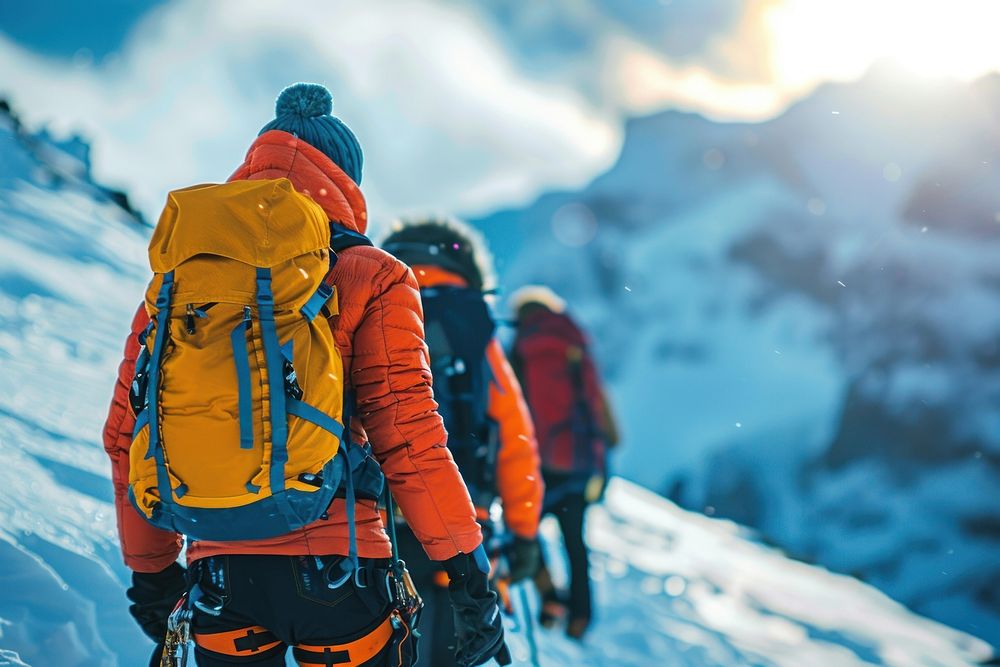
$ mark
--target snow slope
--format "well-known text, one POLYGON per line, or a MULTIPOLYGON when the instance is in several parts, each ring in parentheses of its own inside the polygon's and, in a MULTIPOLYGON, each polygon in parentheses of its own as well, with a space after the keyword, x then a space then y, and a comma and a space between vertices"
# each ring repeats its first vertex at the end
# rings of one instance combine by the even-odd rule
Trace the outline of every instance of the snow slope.
POLYGON ((142 262, 147 235, 132 218, 87 180, 85 167, 52 145, 18 134, 10 117, 0 115, 0 432, 0 636, 0 648, 15 650, 27 664, 42 666, 54 664, 98 666, 143 664, 147 643, 129 617, 123 595, 128 574, 118 553, 109 465, 99 441, 121 348, 124 319, 139 301, 146 270, 142 262), (47 159, 58 154, 58 165, 47 159))
POLYGON ((549 193, 527 208, 501 212, 477 221, 492 243, 506 288, 540 280, 562 293, 591 333, 623 424, 625 443, 615 459, 616 471, 689 507, 751 525, 792 554, 865 579, 916 610, 1000 644, 1000 339, 1000 74, 970 84, 912 79, 881 66, 857 83, 825 86, 781 116, 761 124, 715 123, 691 114, 667 112, 630 121, 619 162, 581 191, 549 193))
MULTIPOLYGON (((58 170, 48 160, 56 144, 18 134, 9 118, 0 117, 0 426, 0 665, 99 667, 144 665, 150 645, 128 616, 124 594, 127 578, 117 547, 108 463, 100 445, 100 433, 127 325, 147 279, 145 250, 147 231, 90 182, 84 165, 62 162, 72 156, 60 153, 58 170)), ((592 510, 588 537, 595 549, 594 568, 600 617, 590 638, 581 646, 554 632, 538 632, 543 665, 567 665, 971 665, 988 657, 989 647, 971 637, 915 615, 859 581, 795 562, 755 542, 752 535, 735 525, 689 513, 623 480, 614 480, 606 506, 592 510)), ((527 654, 523 628, 510 621, 512 648, 523 664, 527 654)))
MULTIPOLYGON (((661 497, 624 480, 613 479, 605 505, 592 508, 588 516, 588 540, 594 551, 592 566, 599 618, 581 646, 559 636, 557 631, 538 631, 541 665, 622 666, 680 665, 685 666, 749 665, 798 667, 808 665, 831 667, 863 665, 936 666, 977 664, 991 655, 986 643, 915 615, 876 590, 856 580, 787 559, 785 555, 756 543, 749 532, 735 524, 684 511, 661 497)), ((513 632, 511 641, 516 659, 525 660, 529 654, 523 632, 513 632)), ((551 545, 558 537, 558 528, 550 518, 542 530, 551 545)))

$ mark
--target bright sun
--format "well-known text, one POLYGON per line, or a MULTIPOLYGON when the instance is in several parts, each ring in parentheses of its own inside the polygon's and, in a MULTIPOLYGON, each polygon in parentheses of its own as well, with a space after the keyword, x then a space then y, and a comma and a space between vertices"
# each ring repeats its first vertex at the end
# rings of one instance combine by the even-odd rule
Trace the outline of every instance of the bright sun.
POLYGON ((884 60, 915 76, 969 80, 1000 69, 1000 0, 746 0, 744 23, 733 35, 722 36, 715 45, 721 58, 754 73, 751 77, 727 76, 702 63, 679 64, 666 61, 661 54, 630 42, 608 50, 614 81, 620 81, 620 95, 632 111, 651 111, 669 105, 702 113, 719 120, 759 120, 771 117, 822 82, 858 80, 876 63, 884 60))
POLYGON ((773 68, 778 80, 793 86, 823 77, 849 79, 878 59, 889 59, 918 74, 969 79, 1000 68, 1000 0, 786 0, 766 10, 764 15, 765 27, 769 32, 773 68))

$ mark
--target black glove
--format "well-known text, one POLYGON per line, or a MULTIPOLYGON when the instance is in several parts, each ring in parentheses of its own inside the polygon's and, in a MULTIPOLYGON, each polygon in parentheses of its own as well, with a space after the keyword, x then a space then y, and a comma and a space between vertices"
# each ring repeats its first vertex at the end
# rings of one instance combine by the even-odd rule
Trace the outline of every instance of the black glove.
POLYGON ((536 539, 528 539, 516 536, 507 551, 507 557, 509 568, 509 581, 513 584, 534 576, 539 567, 540 559, 540 548, 536 539))
POLYGON ((159 573, 147 573, 133 572, 132 585, 126 592, 127 597, 134 603, 129 608, 130 613, 148 637, 158 644, 162 644, 166 633, 168 617, 187 588, 184 568, 175 562, 159 573))
POLYGON ((453 609, 457 640, 456 661, 462 667, 472 667, 484 664, 494 657, 500 665, 511 665, 511 655, 505 643, 501 614, 496 593, 489 589, 488 574, 491 566, 485 551, 481 545, 471 554, 459 554, 443 563, 445 569, 449 576, 449 595, 453 609))

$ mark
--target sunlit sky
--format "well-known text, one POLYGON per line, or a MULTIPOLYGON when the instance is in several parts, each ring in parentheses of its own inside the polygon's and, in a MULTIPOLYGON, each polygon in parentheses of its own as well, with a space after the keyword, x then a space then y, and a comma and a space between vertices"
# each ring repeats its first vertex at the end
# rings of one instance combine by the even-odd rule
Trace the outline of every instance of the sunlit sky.
POLYGON ((950 0, 943 2, 928 0, 840 0, 836 2, 823 2, 819 0, 785 0, 765 12, 764 23, 769 39, 775 78, 789 85, 808 85, 818 77, 851 78, 876 59, 888 58, 917 75, 971 79, 1000 68, 1000 51, 996 43, 997 28, 1000 24, 1000 3, 993 0, 950 0))
POLYGON ((1000 0, 570 0, 527 3, 517 0, 365 0, 297 2, 278 11, 266 0, 167 0, 144 12, 122 13, 122 0, 88 2, 86 18, 70 3, 58 30, 45 30, 49 14, 4 2, 0 11, 0 95, 8 96, 30 124, 51 123, 58 131, 81 130, 94 141, 97 176, 128 189, 152 217, 170 188, 226 178, 273 109, 273 99, 282 86, 297 80, 320 81, 333 90, 336 111, 359 135, 366 153, 365 189, 378 220, 400 212, 431 209, 476 212, 527 201, 546 189, 579 186, 612 164, 620 145, 625 117, 672 108, 698 112, 718 120, 762 120, 778 114, 823 82, 856 80, 877 61, 889 59, 916 77, 973 79, 1000 67, 995 31, 1000 22, 1000 0), (117 15, 117 22, 104 21, 101 12, 117 15))
POLYGON ((1000 69, 1000 50, 995 39, 1000 20, 1000 2, 993 0, 842 0, 752 0, 744 3, 740 22, 733 31, 719 36, 705 49, 712 61, 679 67, 649 48, 625 50, 620 68, 621 94, 631 108, 650 112, 672 104, 722 120, 760 120, 776 115, 824 81, 847 81, 859 78, 876 62, 886 61, 916 77, 974 79, 1000 69))

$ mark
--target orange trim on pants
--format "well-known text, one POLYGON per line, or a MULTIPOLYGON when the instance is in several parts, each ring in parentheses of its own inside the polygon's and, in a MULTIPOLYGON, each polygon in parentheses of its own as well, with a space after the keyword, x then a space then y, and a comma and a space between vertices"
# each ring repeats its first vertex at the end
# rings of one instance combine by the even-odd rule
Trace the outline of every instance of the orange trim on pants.
POLYGON ((252 626, 230 631, 215 633, 195 633, 194 638, 196 645, 208 651, 229 656, 245 656, 268 650, 282 643, 281 641, 276 639, 258 644, 254 635, 262 635, 274 637, 272 633, 262 626, 252 626), (247 648, 241 648, 240 646, 241 640, 246 640, 247 648))
POLYGON ((441 588, 447 589, 449 587, 450 581, 449 575, 443 570, 436 570, 433 575, 433 581, 435 585, 441 588))
POLYGON ((348 643, 333 645, 314 645, 300 644, 296 646, 295 659, 301 667, 324 667, 328 663, 324 661, 325 654, 341 654, 334 664, 346 667, 356 667, 372 659, 385 647, 392 635, 393 631, 392 620, 394 615, 389 615, 375 630, 360 638, 348 643))

